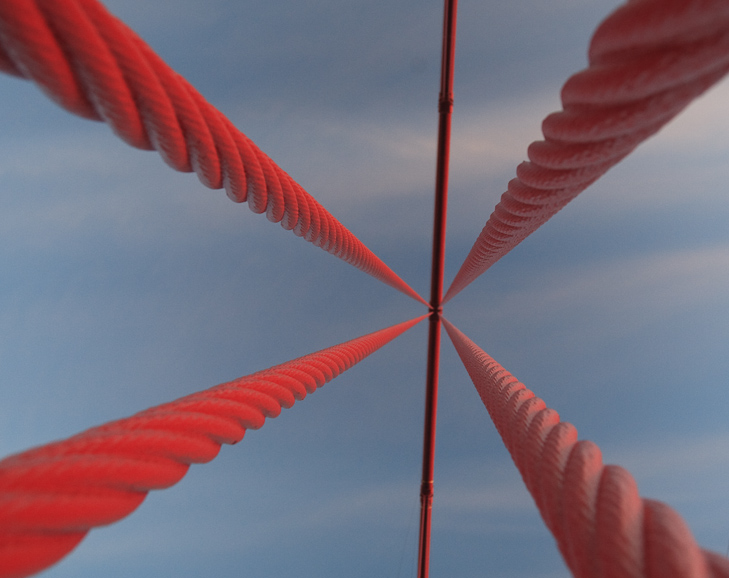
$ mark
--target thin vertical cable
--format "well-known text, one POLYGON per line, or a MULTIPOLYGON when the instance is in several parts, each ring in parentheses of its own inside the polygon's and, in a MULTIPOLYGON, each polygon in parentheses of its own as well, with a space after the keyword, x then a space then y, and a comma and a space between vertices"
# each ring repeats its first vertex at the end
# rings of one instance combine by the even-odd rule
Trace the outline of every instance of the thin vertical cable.
POLYGON ((445 251, 448 183, 451 124, 451 116, 453 105, 453 77, 456 29, 457 0, 444 0, 444 15, 441 78, 438 111, 439 117, 435 193, 433 247, 432 258, 430 308, 428 346, 422 476, 420 493, 421 509, 418 563, 418 578, 427 578, 429 571, 430 538, 436 430, 437 401, 440 352, 441 306, 442 300, 445 251))

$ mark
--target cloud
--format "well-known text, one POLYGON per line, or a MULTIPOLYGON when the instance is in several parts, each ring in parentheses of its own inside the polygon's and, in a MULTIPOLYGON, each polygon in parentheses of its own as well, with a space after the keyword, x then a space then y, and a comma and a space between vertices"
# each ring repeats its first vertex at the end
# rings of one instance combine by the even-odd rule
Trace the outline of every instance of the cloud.
POLYGON ((0 157, 0 171, 6 178, 29 179, 35 180, 50 176, 67 179, 77 175, 98 178, 124 174, 123 166, 115 161, 120 145, 114 142, 109 130, 106 135, 97 130, 86 130, 78 134, 65 134, 52 131, 42 137, 17 138, 12 143, 12 147, 7 141, 0 157))
POLYGON ((627 332, 676 312, 698 307, 709 307, 712 302, 725 302, 729 289, 729 246, 720 245, 701 249, 673 251, 595 262, 576 270, 549 272, 531 280, 528 287, 511 291, 500 296, 492 296, 490 304, 476 309, 490 323, 530 324, 543 323, 559 318, 580 318, 580 332, 627 332))
POLYGON ((179 173, 168 167, 156 153, 132 149, 120 141, 104 127, 75 134, 54 133, 47 138, 19 139, 17 143, 0 154, 0 172, 6 184, 0 195, 0 237, 4 239, 6 248, 18 247, 51 248, 92 235, 109 240, 115 236, 136 243, 156 238, 161 239, 192 240, 192 233, 230 232, 240 228, 243 213, 248 217, 249 210, 230 202, 222 190, 212 191, 200 183, 194 174, 179 173))
POLYGON ((444 483, 439 483, 438 508, 445 515, 460 515, 466 513, 470 515, 476 514, 485 516, 491 513, 516 512, 532 511, 535 507, 522 483, 485 483, 477 476, 470 476, 471 482, 450 480, 444 483))
MULTIPOLYGON (((434 110, 395 121, 386 117, 313 116, 285 120, 291 123, 284 135, 269 134, 261 145, 265 151, 270 145, 284 152, 281 158, 276 160, 327 206, 330 201, 346 204, 348 198, 357 201, 417 193, 430 199, 434 185, 437 133, 437 116, 434 110)), ((558 106, 558 97, 539 94, 523 98, 488 102, 471 109, 455 109, 453 119, 451 186, 475 185, 480 194, 484 186, 496 175, 502 175, 503 191, 519 163, 526 158, 527 147, 531 141, 540 138, 541 120, 558 106)), ((236 115, 238 126, 250 126, 253 121, 241 112, 236 115)), ((273 113, 269 120, 283 122, 273 113)))
POLYGON ((490 175, 506 173, 503 188, 505 192, 508 180, 514 177, 517 165, 527 159, 527 149, 531 142, 542 139, 541 123, 547 115, 561 108, 558 94, 545 92, 499 101, 486 102, 483 106, 464 111, 455 110, 454 117, 452 159, 452 174, 456 181, 465 181, 484 180, 490 175))
POLYGON ((727 205, 726 183, 729 179, 729 166, 726 161, 729 156, 729 112, 725 103, 729 100, 729 79, 725 79, 693 102, 657 134, 646 141, 587 190, 575 204, 599 214, 603 219, 608 215, 648 212, 664 212, 677 209, 694 210, 709 206, 725 212, 727 205), (584 202, 584 198, 589 198, 589 203, 584 202))
POLYGON ((726 550, 728 526, 727 521, 729 494, 725 481, 729 475, 729 432, 719 430, 713 433, 700 435, 670 433, 648 442, 634 441, 629 446, 623 445, 613 446, 603 445, 605 463, 616 463, 628 469, 637 481, 641 496, 663 501, 679 512, 689 525, 697 540, 706 547, 722 552, 726 550))
MULTIPOLYGON (((704 480, 709 483, 712 478, 716 484, 720 482, 720 489, 723 497, 727 492, 724 482, 725 477, 716 475, 720 472, 729 473, 729 454, 726 450, 729 446, 729 432, 718 432, 709 435, 677 438, 670 436, 657 442, 632 444, 628 447, 613 448, 610 452, 610 459, 625 467, 636 477, 648 481, 661 480, 675 480, 676 476, 690 477, 694 480, 704 480)), ((695 499, 710 499, 703 492, 698 493, 695 484, 683 486, 686 493, 683 498, 695 499)))
POLYGON ((693 102, 672 121, 667 125, 651 143, 650 150, 645 154, 676 154, 685 155, 690 158, 723 153, 724 159, 729 148, 729 112, 726 104, 729 100, 729 79, 726 78, 693 102))

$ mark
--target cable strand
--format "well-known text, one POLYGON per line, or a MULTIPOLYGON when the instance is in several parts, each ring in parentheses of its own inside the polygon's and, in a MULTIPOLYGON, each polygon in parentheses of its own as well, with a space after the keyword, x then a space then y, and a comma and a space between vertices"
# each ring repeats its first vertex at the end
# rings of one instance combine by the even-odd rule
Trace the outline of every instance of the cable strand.
POLYGON ((31 575, 55 563, 70 552, 91 528, 116 522, 133 512, 151 490, 168 488, 180 481, 192 463, 206 463, 216 457, 222 444, 234 444, 243 439, 247 429, 259 429, 267 418, 278 417, 283 407, 289 407, 342 373, 424 319, 423 316, 290 361, 140 412, 132 416, 92 428, 65 440, 54 442, 0 460, 0 578, 18 578, 31 575))
POLYGON ((230 122, 223 114, 207 101, 184 79, 176 73, 131 30, 96 0, 3 0, 0 4, 0 71, 31 80, 56 103, 76 115, 105 122, 117 136, 133 147, 157 151, 166 164, 178 171, 196 173, 201 183, 212 189, 224 188, 232 200, 246 203, 253 212, 266 214, 267 218, 403 293, 426 305, 420 296, 230 122))
POLYGON ((603 465, 600 449, 592 442, 578 440, 576 429, 571 424, 559 421, 559 416, 492 358, 444 318, 443 324, 474 385, 537 506, 548 529, 552 532, 566 564, 577 578, 625 577, 640 578, 729 578, 729 561, 718 554, 700 549, 682 518, 666 504, 640 498, 635 481, 627 470, 615 465, 603 465))
POLYGON ((532 143, 527 150, 530 161, 517 166, 517 175, 487 221, 445 295, 443 302, 449 301, 595 181, 678 114, 689 104, 729 72, 729 10, 724 0, 633 0, 617 9, 597 28, 589 47, 589 67, 566 80, 561 93, 563 110, 546 116, 542 126, 544 140, 532 143))

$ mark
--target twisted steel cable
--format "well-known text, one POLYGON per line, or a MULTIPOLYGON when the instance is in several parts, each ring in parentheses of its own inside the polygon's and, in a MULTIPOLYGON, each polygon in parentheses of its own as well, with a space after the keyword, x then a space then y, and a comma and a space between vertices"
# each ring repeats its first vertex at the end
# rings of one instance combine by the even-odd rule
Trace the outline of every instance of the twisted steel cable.
POLYGON ((519 164, 514 178, 493 211, 444 297, 446 303, 649 137, 657 132, 691 102, 729 72, 729 4, 724 0, 634 0, 617 9, 596 30, 589 47, 589 67, 568 79, 561 92, 563 111, 551 114, 543 122, 542 129, 545 140, 533 142, 527 150, 530 161, 519 164))
MULTIPOLYGON (((135 35, 94 0, 3 0, 0 4, 0 70, 34 80, 56 103, 81 116, 107 122, 121 139, 138 148, 156 149, 168 164, 180 171, 195 171, 206 187, 225 188, 229 196, 295 233, 424 303, 416 294, 135 35)), ((68 439, 0 461, 0 577, 25 576, 50 565, 71 551, 91 527, 115 521, 135 510, 150 489, 169 487, 183 477, 190 463, 210 461, 223 443, 237 443, 248 428, 256 428, 420 320, 416 319, 88 431, 68 439)), ((543 128, 545 139, 529 146, 529 162, 521 165, 445 298, 447 301, 670 119, 729 70, 729 7, 725 0, 635 0, 606 20, 597 31, 590 47, 590 68, 569 79, 562 92, 564 111, 546 118, 543 128)), ((446 327, 572 571, 578 576, 729 576, 729 566, 716 554, 699 550, 681 518, 665 504, 641 499, 629 474, 617 466, 603 466, 597 445, 577 441, 577 431, 446 321, 446 327)))
POLYGON ((616 465, 603 465, 599 447, 590 441, 578 441, 575 426, 559 420, 559 415, 449 322, 443 319, 443 323, 500 435, 572 573, 578 578, 617 577, 643 578, 729 578, 729 560, 716 553, 700 549, 682 518, 666 504, 641 498, 634 480, 628 471, 616 465))
POLYGON ((181 172, 195 172, 202 183, 212 189, 224 188, 233 202, 246 202, 252 211, 266 214, 268 219, 330 253, 426 305, 424 300, 309 194, 167 64, 127 26, 108 12, 97 0, 3 0, 0 4, 0 71, 32 80, 54 101, 67 110, 82 117, 106 122, 117 136, 130 145, 144 150, 156 150, 168 165, 181 172))
POLYGON ((178 482, 186 473, 191 463, 206 463, 217 455, 222 443, 235 444, 242 439, 247 429, 259 429, 267 418, 278 417, 283 407, 288 408, 421 321, 423 316, 346 342, 138 413, 130 417, 95 427, 70 438, 26 451, 0 460, 0 578, 19 578, 41 571, 68 554, 93 527, 114 523, 137 509, 150 490, 167 488, 178 482))

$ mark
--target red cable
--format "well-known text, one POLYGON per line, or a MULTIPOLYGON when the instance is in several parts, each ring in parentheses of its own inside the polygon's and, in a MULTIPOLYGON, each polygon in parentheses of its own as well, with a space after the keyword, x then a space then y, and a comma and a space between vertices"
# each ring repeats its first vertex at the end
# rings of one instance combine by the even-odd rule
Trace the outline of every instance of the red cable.
POLYGON ((138 413, 133 416, 90 429, 73 437, 10 456, 0 462, 0 578, 19 578, 41 571, 68 554, 91 528, 116 522, 136 509, 150 490, 168 488, 179 481, 192 463, 206 463, 216 456, 222 443, 235 444, 243 438, 246 429, 259 429, 267 417, 277 417, 283 407, 287 408, 322 386, 422 320, 424 316, 352 340, 138 413))
POLYGON ((434 475, 436 436, 441 333, 440 324, 441 303, 443 292, 443 276, 445 259, 449 166, 453 99, 453 89, 457 20, 457 0, 444 0, 444 7, 440 87, 438 107, 439 112, 436 171, 431 277, 430 310, 427 353, 424 426, 423 431, 423 453, 420 492, 421 505, 418 553, 418 578, 428 578, 429 572, 432 505, 434 494, 434 475))
POLYGON ((443 318, 443 323, 500 435, 572 573, 579 578, 643 577, 648 578, 729 578, 729 560, 718 554, 700 549, 682 518, 665 503, 641 499, 634 480, 627 470, 615 465, 603 465, 599 448, 593 442, 577 440, 577 431, 571 424, 559 421, 560 416, 449 322, 443 318))
POLYGON ((132 146, 157 151, 168 165, 181 172, 194 171, 205 186, 215 189, 224 188, 231 200, 247 203, 253 212, 266 214, 267 218, 420 302, 427 305, 423 299, 230 122, 224 115, 209 103, 183 78, 176 73, 131 30, 95 0, 1 0, 0 5, 0 71, 33 80, 55 103, 82 117, 106 122, 119 137, 132 146))
POLYGON ((564 111, 549 115, 541 126, 546 140, 532 143, 528 150, 529 160, 517 166, 517 178, 513 179, 476 241, 442 301, 446 303, 646 139, 655 133, 693 100, 718 81, 729 71, 729 3, 725 0, 634 0, 620 7, 599 26, 592 39, 589 50, 589 67, 573 76, 564 85, 561 95, 564 111))

